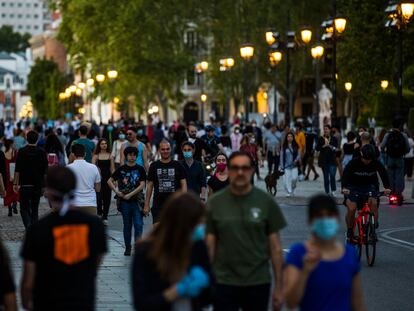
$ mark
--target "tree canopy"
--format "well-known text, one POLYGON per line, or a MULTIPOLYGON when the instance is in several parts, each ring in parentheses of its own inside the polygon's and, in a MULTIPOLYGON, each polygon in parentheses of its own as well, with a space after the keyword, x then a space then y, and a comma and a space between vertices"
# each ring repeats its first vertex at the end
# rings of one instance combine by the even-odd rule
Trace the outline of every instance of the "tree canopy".
POLYGON ((29 42, 31 35, 27 33, 23 34, 17 33, 19 32, 14 32, 12 26, 5 25, 0 28, 0 50, 8 53, 17 52, 22 52, 26 50, 26 48, 30 47, 29 42))
MULTIPOLYGON (((152 101, 166 107, 183 99, 180 87, 187 72, 192 70, 196 61, 207 58, 211 65, 207 76, 209 85, 220 98, 231 96, 240 97, 242 70, 239 48, 242 42, 252 42, 255 47, 255 56, 250 67, 251 93, 262 83, 273 81, 268 62, 268 48, 263 34, 270 26, 281 33, 283 38, 287 30, 294 30, 298 34, 301 26, 310 25, 314 31, 313 38, 319 39, 322 33, 321 22, 332 15, 332 3, 318 0, 298 0, 294 1, 272 0, 208 0, 204 1, 190 0, 175 1, 161 0, 100 0, 90 1, 50 0, 61 9, 63 19, 59 36, 68 48, 74 69, 82 71, 90 64, 93 74, 115 68, 120 72, 115 92, 143 109, 152 101), (231 73, 225 74, 219 71, 219 59, 225 56, 233 56, 237 63, 231 73), (198 34, 195 48, 185 43, 185 33, 191 28, 198 34)), ((340 84, 352 80, 354 99, 361 104, 369 105, 374 99, 379 88, 379 81, 385 79, 395 81, 397 68, 396 45, 397 35, 384 28, 386 0, 337 0, 338 11, 348 19, 347 27, 338 44, 339 97, 343 91, 340 84)), ((292 56, 290 77, 293 85, 313 73, 309 49, 297 49, 292 56)), ((414 41, 412 22, 406 30, 404 51, 406 68, 414 62, 414 52, 412 48, 414 41)), ((284 59, 279 66, 281 91, 285 90, 286 63, 284 59)), ((411 71, 406 71, 407 86, 411 83, 411 71)), ((104 92, 110 94, 108 87, 103 86, 104 92)))
POLYGON ((63 115, 63 109, 60 108, 59 97, 59 93, 68 81, 60 71, 56 63, 50 60, 41 60, 37 60, 32 68, 28 78, 28 91, 31 97, 31 100, 39 116, 47 118, 54 119, 63 115))

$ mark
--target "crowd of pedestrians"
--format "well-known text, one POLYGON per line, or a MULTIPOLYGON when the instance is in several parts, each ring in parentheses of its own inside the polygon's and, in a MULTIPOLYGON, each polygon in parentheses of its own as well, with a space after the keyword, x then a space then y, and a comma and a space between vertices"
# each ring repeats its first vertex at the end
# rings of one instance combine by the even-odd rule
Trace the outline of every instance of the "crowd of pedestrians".
MULTIPOLYGON (((168 129, 161 122, 152 128, 126 121, 101 127, 94 123, 44 125, 18 124, 14 136, 3 139, 0 155, 0 192, 11 217, 19 211, 27 232, 21 253, 24 263, 20 299, 27 310, 94 310, 96 273, 104 254, 108 251, 105 233, 113 200, 122 216, 125 256, 134 255, 132 270, 134 307, 138 310, 199 310, 211 304, 215 310, 267 310, 270 300, 274 310, 279 310, 283 304, 303 310, 365 310, 360 288, 359 266, 351 248, 336 241, 339 224, 339 212, 332 197, 337 195, 337 175, 342 181, 342 188, 346 190, 352 186, 355 170, 370 167, 381 173, 384 185, 398 197, 398 203, 402 205, 405 175, 412 176, 414 142, 402 129, 400 122, 395 121, 392 130, 378 134, 360 127, 358 133, 348 132, 344 141, 338 129, 326 124, 320 136, 316 130, 297 122, 295 129, 265 121, 261 127, 255 120, 246 125, 236 124, 230 129, 225 125, 181 124, 175 123, 168 129), (308 181, 312 171, 314 180, 319 178, 315 165, 316 157, 323 174, 325 195, 316 196, 309 202, 308 219, 311 235, 309 240, 293 246, 284 261, 279 233, 288 224, 274 197, 255 186, 266 161, 268 175, 283 176, 283 184, 287 197, 295 197, 298 183, 308 181), (52 211, 39 220, 39 203, 44 194, 52 211), (142 237, 144 218, 152 215, 153 227, 147 237, 142 237)), ((7 310, 16 310, 15 288, 6 251, 0 244, 0 304, 7 310)), ((347 196, 348 207, 352 208, 352 198, 347 196)))

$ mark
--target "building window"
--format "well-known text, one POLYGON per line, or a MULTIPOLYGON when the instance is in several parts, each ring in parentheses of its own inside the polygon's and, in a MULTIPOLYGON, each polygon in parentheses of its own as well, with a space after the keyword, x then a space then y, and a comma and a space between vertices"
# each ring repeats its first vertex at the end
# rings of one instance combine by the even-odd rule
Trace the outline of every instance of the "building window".
POLYGON ((186 34, 186 42, 187 46, 191 49, 195 49, 197 45, 197 35, 195 31, 188 31, 186 34))
POLYGON ((17 16, 18 18, 22 18, 22 14, 18 14, 17 16))
POLYGON ((3 12, 1 15, 2 18, 5 18, 6 16, 5 12, 4 14, 3 12))
POLYGON ((5 7, 6 5, 5 1, 4 3, 3 1, 1 4, 2 7, 5 7))
POLYGON ((38 14, 34 14, 33 16, 36 20, 39 16, 38 14))
POLYGON ((37 26, 36 24, 34 27, 35 30, 38 30, 39 28, 38 24, 37 26))
POLYGON ((22 25, 18 25, 18 29, 23 29, 23 26, 22 25))
POLYGON ((22 3, 19 2, 17 5, 18 7, 22 7, 22 3))
POLYGON ((29 8, 31 7, 31 3, 26 3, 26 7, 29 8))
POLYGON ((10 14, 9 16, 10 18, 14 18, 14 14, 10 14))
POLYGON ((30 25, 26 25, 26 29, 31 29, 31 26, 30 25))
POLYGON ((37 8, 38 7, 38 3, 34 3, 34 7, 37 8))
POLYGON ((26 14, 26 18, 31 18, 31 14, 26 14))
POLYGON ((9 5, 10 7, 14 7, 14 3, 12 2, 10 2, 9 5))

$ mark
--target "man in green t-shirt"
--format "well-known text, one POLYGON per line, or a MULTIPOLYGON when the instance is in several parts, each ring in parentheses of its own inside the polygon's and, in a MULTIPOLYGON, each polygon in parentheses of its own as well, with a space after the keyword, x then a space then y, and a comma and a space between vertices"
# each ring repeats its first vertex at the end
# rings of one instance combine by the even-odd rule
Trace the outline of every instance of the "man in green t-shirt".
MULTIPOLYGON (((94 151, 95 147, 95 145, 93 141, 87 138, 88 130, 87 126, 85 125, 81 125, 79 129, 79 138, 75 140, 72 142, 72 146, 75 144, 80 144, 84 146, 85 148, 85 161, 89 163, 93 162, 92 161, 92 155, 94 151)), ((73 162, 74 158, 69 158, 70 162, 73 162)))
POLYGON ((283 297, 282 288, 282 270, 283 260, 281 243, 278 232, 286 226, 286 221, 274 198, 263 191, 251 185, 250 181, 255 169, 248 154, 241 152, 235 152, 229 158, 229 187, 213 195, 207 202, 208 211, 207 218, 207 242, 216 277, 217 284, 214 305, 214 311, 229 310, 267 310, 271 285, 270 261, 272 266, 276 286, 272 296, 274 310, 281 309, 283 297))

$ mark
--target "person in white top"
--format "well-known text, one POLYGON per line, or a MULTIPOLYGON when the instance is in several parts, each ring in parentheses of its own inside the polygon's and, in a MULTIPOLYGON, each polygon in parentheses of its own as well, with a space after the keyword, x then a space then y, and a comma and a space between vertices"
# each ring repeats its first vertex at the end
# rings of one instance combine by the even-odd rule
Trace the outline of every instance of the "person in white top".
POLYGON ((96 192, 100 192, 101 183, 101 178, 98 167, 85 161, 85 147, 80 144, 74 144, 71 149, 75 160, 70 164, 67 167, 73 171, 76 177, 77 182, 75 191, 74 192, 74 196, 73 205, 90 214, 97 215, 97 205, 96 192))
POLYGON ((241 142, 243 135, 240 131, 240 128, 237 124, 234 129, 234 132, 230 135, 232 151, 235 152, 240 150, 241 142))
POLYGON ((121 150, 123 145, 126 141, 126 136, 123 130, 120 130, 118 135, 118 139, 114 141, 112 149, 112 153, 111 155, 114 160, 115 165, 115 169, 118 169, 121 165, 121 150))
POLYGON ((404 156, 404 160, 405 174, 406 175, 408 180, 412 180, 414 161, 414 148, 413 150, 414 145, 414 141, 411 135, 407 129, 406 133, 408 137, 409 147, 410 145, 410 151, 404 156))

